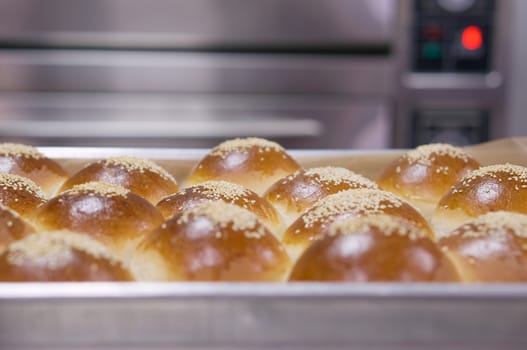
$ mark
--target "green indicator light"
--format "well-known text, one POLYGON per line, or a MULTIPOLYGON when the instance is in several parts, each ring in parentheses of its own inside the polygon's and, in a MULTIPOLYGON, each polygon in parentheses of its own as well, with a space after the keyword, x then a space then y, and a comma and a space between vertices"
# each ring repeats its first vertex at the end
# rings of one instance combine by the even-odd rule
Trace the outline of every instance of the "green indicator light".
POLYGON ((421 54, 423 58, 430 60, 440 59, 442 56, 442 52, 441 45, 437 42, 427 42, 421 45, 421 54))

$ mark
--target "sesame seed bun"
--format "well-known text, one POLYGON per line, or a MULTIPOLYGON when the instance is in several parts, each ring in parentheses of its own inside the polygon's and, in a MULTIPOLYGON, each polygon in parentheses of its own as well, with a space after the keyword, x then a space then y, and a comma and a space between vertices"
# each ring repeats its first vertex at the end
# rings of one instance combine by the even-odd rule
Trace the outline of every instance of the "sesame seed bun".
POLYGON ((507 164, 500 164, 483 167, 468 174, 457 183, 450 190, 439 202, 432 218, 432 224, 439 236, 445 234, 468 221, 489 212, 502 211, 507 211, 527 214, 527 168, 522 166, 507 164))
POLYGON ((0 145, 0 172, 10 173, 29 178, 42 188, 48 197, 52 196, 57 192, 61 185, 68 177, 66 171, 56 162, 46 157, 36 149, 30 146, 20 144, 4 143, 0 145))
POLYGON ((254 214, 238 206, 220 201, 203 203, 173 217, 152 233, 139 245, 132 263, 133 272, 142 280, 164 281, 169 280, 207 281, 279 281, 284 279, 290 267, 289 258, 280 243, 273 235, 258 219, 254 214))
POLYGON ((132 192, 145 198, 153 204, 156 204, 162 197, 178 192, 178 186, 176 181, 173 176, 160 166, 151 161, 142 158, 132 157, 117 157, 99 161, 89 164, 71 177, 61 187, 60 192, 73 188, 76 185, 95 181, 99 181, 121 186, 128 189, 132 192))
POLYGON ((492 212, 481 216, 468 222, 445 235, 439 240, 439 244, 446 255, 448 255, 457 268, 462 279, 467 282, 527 282, 527 215, 509 212, 492 212))
POLYGON ((133 277, 121 261, 114 256, 100 243, 82 234, 66 231, 58 231, 54 232, 40 232, 13 243, 0 253, 0 281, 19 282, 44 281, 132 281, 133 277))
POLYGON ((363 282, 374 281, 421 282, 444 281, 458 281, 458 275, 452 264, 439 248, 430 238, 427 232, 402 218, 386 215, 371 215, 363 217, 352 217, 332 225, 327 235, 310 245, 297 261, 290 276, 290 281, 344 281, 363 282))
POLYGON ((211 150, 194 168, 186 181, 187 186, 210 180, 223 180, 233 182, 248 188, 260 195, 275 181, 300 169, 300 165, 291 157, 285 151, 279 144, 261 138, 246 138, 225 141, 211 150))
POLYGON ((128 262, 139 240, 158 226, 163 222, 163 217, 155 207, 145 199, 120 186, 99 182, 92 182, 76 186, 71 189, 56 196, 38 208, 32 218, 36 228, 40 230, 70 230, 86 234, 105 244, 110 250, 126 262, 128 262))

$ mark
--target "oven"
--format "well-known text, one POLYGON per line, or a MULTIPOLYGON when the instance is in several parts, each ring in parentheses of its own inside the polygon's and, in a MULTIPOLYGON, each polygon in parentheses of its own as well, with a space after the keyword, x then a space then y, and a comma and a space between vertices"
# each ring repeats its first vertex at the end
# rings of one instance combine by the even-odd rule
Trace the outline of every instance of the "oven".
POLYGON ((292 148, 367 148, 408 147, 419 143, 441 141, 464 144, 503 136, 504 115, 503 111, 504 89, 507 79, 505 58, 511 2, 487 0, 262 0, 0 0, 0 139, 40 145, 178 147, 209 147, 227 138, 252 135, 272 139, 292 148), (465 48, 467 27, 471 41, 465 48))

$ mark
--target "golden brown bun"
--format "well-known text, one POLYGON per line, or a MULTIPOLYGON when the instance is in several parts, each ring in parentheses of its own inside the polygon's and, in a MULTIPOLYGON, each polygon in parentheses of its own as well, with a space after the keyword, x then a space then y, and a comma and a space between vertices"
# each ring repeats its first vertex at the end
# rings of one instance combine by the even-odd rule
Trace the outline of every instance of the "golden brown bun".
POLYGON ((326 197, 321 200, 311 207, 288 227, 285 232, 282 241, 286 247, 291 257, 295 258, 314 240, 322 238, 328 231, 331 224, 349 217, 384 214, 400 217, 405 219, 423 230, 432 238, 434 237, 433 232, 426 221, 416 209, 403 200, 388 192, 374 189, 356 189, 341 192, 326 197))
POLYGON ((0 203, 16 212, 23 217, 27 217, 31 215, 37 207, 46 201, 45 196, 40 187, 31 180, 30 179, 13 174, 5 173, 0 173, 0 203))
POLYGON ((23 220, 19 216, 17 213, 6 207, 0 204, 0 250, 5 249, 7 245, 17 240, 21 239, 30 234, 34 232, 33 228, 23 220))
POLYGON ((0 255, 0 281, 19 282, 42 281, 133 281, 132 276, 122 263, 117 259, 101 244, 87 236, 76 233, 63 231, 47 232, 31 235, 8 246, 0 255))
POLYGON ((220 201, 201 204, 172 218, 151 234, 138 246, 132 265, 133 270, 138 279, 159 281, 172 280, 207 281, 282 281, 290 266, 289 258, 280 243, 273 235, 258 219, 254 214, 238 206, 220 201))
POLYGON ((275 181, 300 169, 300 165, 286 153, 284 149, 276 143, 258 138, 248 138, 244 139, 235 139, 226 141, 217 146, 197 164, 187 179, 186 184, 192 185, 211 180, 224 180, 236 183, 248 188, 260 195, 275 181))
POLYGON ((290 281, 352 281, 356 282, 379 281, 423 282, 428 281, 458 281, 458 275, 453 265, 434 242, 429 238, 428 233, 405 220, 397 217, 382 215, 374 215, 357 218, 350 218, 332 225, 327 235, 312 244, 301 256, 295 265, 290 276, 290 281))
POLYGON ((33 147, 25 145, 8 143, 0 144, 0 172, 10 173, 26 177, 32 180, 43 189, 47 196, 53 196, 61 185, 68 177, 66 171, 56 162, 46 157, 33 147))
POLYGON ((363 188, 370 188, 374 189, 378 188, 377 184, 370 180, 345 168, 337 167, 322 167, 305 170, 300 170, 274 183, 265 193, 264 197, 275 206, 286 220, 288 225, 298 218, 299 215, 321 199, 329 195, 337 193, 345 190, 363 188))
POLYGON ((171 174, 153 162, 145 159, 132 157, 116 157, 89 164, 66 181, 61 188, 60 192, 73 188, 76 185, 95 181, 99 181, 121 186, 145 198, 155 205, 161 198, 174 193, 178 192, 178 186, 176 181, 171 174))
POLYGON ((430 216, 441 197, 458 181, 468 173, 480 167, 478 162, 460 148, 445 144, 431 144, 417 147, 397 159, 387 167, 377 182, 381 189, 389 191, 404 198, 415 206, 423 208, 426 218, 430 216))
POLYGON ((460 226, 464 223, 488 212, 503 211, 509 211, 527 214, 527 167, 508 164, 483 167, 470 173, 461 180, 440 200, 432 218, 432 224, 436 232, 440 236, 460 226))
POLYGON ((187 188, 177 193, 164 198, 156 206, 166 219, 186 210, 191 209, 202 203, 219 200, 239 206, 252 212, 279 238, 283 232, 282 219, 273 206, 265 199, 259 196, 254 192, 239 185, 224 181, 208 181, 187 188))
POLYGON ((448 255, 456 266, 463 281, 471 282, 527 282, 527 215, 508 212, 495 212, 483 215, 469 222, 449 233, 439 240, 439 244, 444 252, 448 255))
POLYGON ((128 261, 140 239, 157 227, 163 222, 163 217, 155 207, 145 199, 119 186, 98 182, 91 182, 86 184, 78 185, 72 189, 62 193, 51 199, 36 210, 32 220, 38 230, 59 230, 64 229, 84 233, 89 235, 103 243, 123 260, 128 261))

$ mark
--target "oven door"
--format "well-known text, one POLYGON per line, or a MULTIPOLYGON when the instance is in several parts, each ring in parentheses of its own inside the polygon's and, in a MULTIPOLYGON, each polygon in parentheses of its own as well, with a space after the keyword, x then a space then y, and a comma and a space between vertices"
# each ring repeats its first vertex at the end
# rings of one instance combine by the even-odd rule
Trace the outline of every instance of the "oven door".
POLYGON ((349 48, 386 47, 394 34, 393 30, 398 0, 268 0, 262 1, 228 0, 27 0, 0 0, 0 41, 14 46, 120 48, 231 50, 283 50, 320 47, 343 49, 349 48))
POLYGON ((391 145, 391 126, 390 107, 383 101, 358 101, 333 97, 311 96, 242 96, 238 95, 220 96, 173 96, 121 94, 97 94, 59 93, 17 94, 0 95, 0 140, 27 143, 44 146, 62 145, 91 146, 197 147, 211 147, 226 139, 247 136, 255 136, 273 139, 290 148, 385 148, 391 145))
POLYGON ((239 0, 174 0, 170 1, 108 0, 89 1, 71 0, 0 0, 0 138, 44 145, 66 145, 208 147, 228 138, 239 136, 259 136, 278 140, 288 147, 311 148, 378 148, 390 146, 393 111, 394 59, 391 44, 394 32, 397 2, 389 0, 320 0, 307 2, 298 0, 245 1, 239 0))

